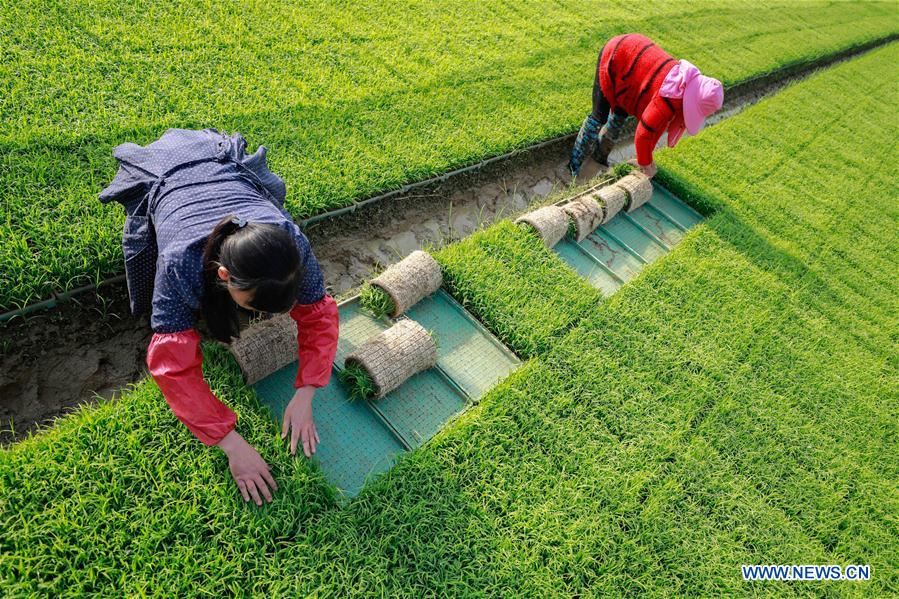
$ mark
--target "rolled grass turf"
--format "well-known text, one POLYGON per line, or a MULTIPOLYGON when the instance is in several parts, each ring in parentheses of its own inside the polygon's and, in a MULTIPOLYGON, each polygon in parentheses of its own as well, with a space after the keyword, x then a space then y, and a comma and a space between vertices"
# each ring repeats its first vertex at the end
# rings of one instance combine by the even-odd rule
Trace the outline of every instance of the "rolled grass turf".
POLYGON ((574 199, 563 206, 563 208, 570 219, 569 229, 569 233, 576 241, 580 242, 596 229, 600 225, 604 219, 604 208, 591 194, 574 199))
POLYGON ((418 323, 410 319, 402 319, 355 349, 346 357, 345 366, 351 367, 351 372, 343 377, 345 382, 350 385, 351 391, 354 396, 363 398, 371 396, 381 398, 397 388, 414 375, 435 366, 437 362, 437 346, 430 333, 418 323), (368 376, 364 377, 356 366, 360 366, 368 376))
POLYGON ((631 212, 638 208, 647 202, 652 198, 653 191, 651 180, 639 173, 630 173, 616 182, 615 186, 624 190, 627 194, 626 212, 631 212))
POLYGON ((240 337, 232 340, 229 347, 243 374, 246 384, 251 385, 257 382, 297 360, 297 324, 289 314, 283 313, 257 323, 241 332, 240 337))
POLYGON ((899 419, 894 331, 899 321, 895 282, 899 266, 895 202, 897 117, 890 73, 899 58, 898 44, 821 72, 659 156, 661 179, 710 215, 674 249, 605 301, 574 277, 533 234, 503 222, 437 254, 455 293, 512 346, 536 356, 423 448, 410 454, 342 510, 335 507, 322 480, 305 461, 291 459, 222 351, 210 347, 206 370, 214 388, 240 413, 239 427, 272 464, 280 486, 276 503, 260 509, 242 506, 220 453, 201 447, 173 417, 152 382, 61 421, 50 430, 0 452, 0 583, 8 595, 145 594, 497 595, 892 596, 899 585, 896 533, 899 419), (871 582, 747 583, 740 578, 740 564, 872 564, 871 582), (568 320, 548 309, 554 299, 577 313, 568 320))
MULTIPOLYGON (((417 249, 397 263, 390 266, 370 282, 370 286, 380 288, 389 296, 392 309, 389 314, 393 318, 403 313, 421 300, 437 291, 441 287, 443 280, 440 264, 426 252, 417 249)), ((369 293, 365 299, 373 299, 369 293)), ((379 305, 374 307, 379 308, 383 306, 379 305)))
POLYGON ((0 63, 0 310, 6 310, 122 271, 120 239, 123 216, 118 206, 100 206, 95 197, 116 172, 111 149, 126 140, 146 145, 170 127, 213 128, 242 132, 252 145, 267 144, 273 170, 286 178, 289 209, 297 218, 315 214, 385 190, 575 129, 588 110, 596 56, 605 39, 626 31, 641 31, 730 85, 783 67, 806 62, 898 32, 893 3, 767 2, 730 1, 692 8, 673 1, 475 4, 464 2, 377 4, 354 8, 331 2, 201 5, 192 2, 156 3, 103 0, 84 4, 30 0, 6 5, 0 15, 0 31, 4 31, 4 59, 0 63))
MULTIPOLYGON (((607 223, 621 212, 627 204, 629 197, 627 191, 616 183, 602 188, 597 192, 596 196, 603 206, 603 215, 602 224, 607 223)), ((629 176, 629 174, 625 174, 624 177, 629 176)))
POLYGON ((531 231, 540 238, 547 247, 552 248, 568 234, 574 234, 576 226, 567 213, 559 206, 549 204, 531 211, 518 217, 515 222, 531 231))

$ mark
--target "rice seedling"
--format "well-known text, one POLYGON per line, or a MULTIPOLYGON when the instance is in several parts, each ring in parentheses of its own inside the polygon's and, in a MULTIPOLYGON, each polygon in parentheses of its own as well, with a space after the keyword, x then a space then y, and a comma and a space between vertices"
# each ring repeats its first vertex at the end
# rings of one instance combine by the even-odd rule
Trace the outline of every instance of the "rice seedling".
POLYGON ((350 396, 354 399, 360 400, 373 398, 378 392, 378 389, 367 370, 361 364, 354 362, 349 362, 345 366, 339 373, 340 380, 346 385, 350 392, 350 396))
POLYGON ((382 318, 392 313, 395 308, 394 302, 388 293, 378 286, 366 283, 361 289, 359 301, 362 308, 377 318, 382 318))
POLYGON ((143 595, 162 588, 169 595, 571 595, 742 596, 760 592, 740 578, 740 563, 870 563, 875 576, 866 583, 774 584, 778 595, 826 593, 890 596, 899 584, 895 530, 899 398, 895 389, 895 274, 899 268, 899 244, 895 243, 895 176, 882 161, 893 153, 899 117, 890 101, 899 46, 895 44, 814 75, 658 157, 661 180, 711 216, 677 247, 604 302, 526 231, 504 222, 437 253, 453 293, 517 350, 535 356, 433 440, 404 459, 340 510, 311 462, 291 458, 222 348, 207 347, 206 373, 213 390, 239 413, 238 428, 272 466, 279 486, 275 502, 260 509, 239 500, 222 453, 198 444, 173 416, 153 383, 145 380, 113 402, 80 409, 51 428, 0 453, 0 581, 5 595, 143 595))
POLYGON ((615 180, 621 179, 632 172, 635 168, 633 164, 626 162, 621 162, 614 165, 612 169, 612 174, 615 180))
POLYGON ((554 338, 566 330, 589 310, 603 300, 601 294, 582 279, 536 236, 527 228, 506 221, 479 232, 460 242, 446 247, 434 255, 443 269, 445 286, 464 306, 515 352, 524 356, 532 356, 548 349, 554 338))
POLYGON ((712 10, 697 11, 676 2, 626 2, 613 6, 595 2, 561 6, 532 1, 501 7, 458 2, 374 6, 349 16, 343 6, 317 0, 300 10, 289 4, 219 5, 207 11, 185 0, 155 5, 149 20, 144 5, 112 0, 67 4, 40 0, 8 4, 0 16, 7 58, 0 66, 0 80, 7 81, 0 121, 0 310, 23 304, 123 271, 120 239, 123 216, 119 206, 100 206, 95 196, 116 171, 111 149, 125 141, 146 144, 170 127, 240 130, 252 146, 266 144, 272 168, 287 180, 288 208, 298 219, 352 203, 357 199, 575 129, 588 109, 595 57, 604 40, 626 29, 646 33, 676 55, 686 57, 729 85, 895 33, 894 7, 890 3, 768 2, 722 1, 712 10), (221 30, 242 32, 223 40, 221 30), (696 31, 703 31, 703 44, 696 44, 696 31))

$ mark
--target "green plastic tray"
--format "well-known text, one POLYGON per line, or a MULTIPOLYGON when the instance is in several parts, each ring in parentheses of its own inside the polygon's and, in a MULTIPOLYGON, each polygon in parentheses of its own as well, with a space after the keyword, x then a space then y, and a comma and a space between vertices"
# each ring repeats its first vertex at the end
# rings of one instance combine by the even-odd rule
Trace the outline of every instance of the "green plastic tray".
POLYGON ((554 248, 556 252, 584 278, 594 287, 601 290, 605 295, 612 295, 625 281, 601 259, 588 249, 588 239, 583 240, 580 244, 566 237, 558 243, 554 248))
POLYGON ((625 282, 636 276, 646 263, 638 256, 633 253, 630 249, 623 245, 602 228, 598 228, 579 244, 583 250, 598 260, 625 282))
MULTIPOLYGON (((413 307, 407 315, 434 333, 438 341, 438 366, 418 374, 383 398, 371 401, 352 401, 337 376, 346 356, 357 347, 392 324, 390 320, 374 318, 360 309, 357 297, 340 304, 340 333, 334 371, 329 385, 316 393, 314 413, 321 441, 314 458, 329 481, 347 498, 355 496, 370 478, 389 469, 403 452, 419 447, 439 432, 446 422, 477 400, 491 387, 519 365, 519 360, 446 293, 441 290, 413 307)), ((293 384, 297 366, 294 362, 253 385, 261 404, 266 406, 274 419, 280 422, 284 409, 294 393, 293 384)))
POLYGON ((635 277, 644 266, 665 254, 684 238, 686 231, 703 220, 702 216, 662 187, 655 185, 652 200, 630 213, 621 213, 578 243, 569 238, 564 239, 555 246, 555 250, 566 263, 605 295, 611 295, 624 283, 635 277))
POLYGON ((407 310, 407 316, 434 334, 438 345, 438 366, 472 401, 476 401, 494 385, 518 367, 520 361, 515 355, 490 333, 459 304, 443 290, 439 291, 407 310))
MULTIPOLYGON (((349 497, 355 496, 369 478, 390 468, 397 457, 405 451, 405 447, 389 429, 385 423, 362 402, 354 401, 349 398, 343 386, 336 380, 336 368, 330 384, 317 392, 314 402, 314 417, 321 442, 313 459, 323 471, 328 481, 349 497)), ((254 388, 260 400, 269 410, 273 418, 280 423, 284 409, 295 392, 293 386, 297 367, 295 363, 285 367, 255 384, 254 388)))

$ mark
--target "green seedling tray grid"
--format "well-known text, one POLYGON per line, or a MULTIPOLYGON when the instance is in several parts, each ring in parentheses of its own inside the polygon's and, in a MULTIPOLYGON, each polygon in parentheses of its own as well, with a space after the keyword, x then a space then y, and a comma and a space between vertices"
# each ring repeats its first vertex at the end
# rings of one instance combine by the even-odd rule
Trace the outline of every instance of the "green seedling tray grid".
POLYGON ((654 261, 669 251, 682 240, 688 230, 704 219, 697 212, 659 185, 655 185, 652 199, 646 204, 629 213, 622 212, 579 242, 567 237, 554 246, 560 257, 593 286, 607 295, 611 295, 623 284, 638 274, 646 264, 654 261))
MULTIPOLYGON (((393 325, 387 317, 377 318, 360 309, 358 295, 339 303, 341 329, 331 382, 316 394, 316 423, 322 441, 314 459, 329 480, 347 500, 358 494, 370 478, 389 469, 401 455, 426 443, 450 420, 478 401, 487 389, 518 366, 521 362, 447 293, 440 289, 408 311, 435 326, 438 337, 438 366, 413 376, 398 389, 377 400, 352 400, 337 376, 347 355, 364 342, 393 325), (451 340, 447 325, 465 330, 480 340, 480 348, 489 348, 489 353, 502 359, 502 367, 495 379, 477 386, 466 378, 461 386, 452 375, 460 376, 452 355, 457 343, 439 343, 440 337, 451 340), (453 315, 449 318, 436 316, 441 312, 453 315)), ((280 422, 283 411, 293 394, 293 382, 296 366, 295 362, 253 385, 259 399, 276 421, 280 422)))
POLYGON ((441 289, 408 309, 406 315, 434 333, 437 339, 438 351, 437 367, 474 403, 496 383, 518 367, 520 359, 447 293, 441 289), (494 370, 490 371, 488 366, 493 366, 494 370))
MULTIPOLYGON (((408 450, 397 436, 391 433, 382 419, 362 402, 352 400, 343 386, 332 376, 331 382, 324 388, 318 390, 315 400, 315 412, 316 426, 321 440, 313 460, 324 473, 328 481, 336 487, 347 497, 354 497, 371 477, 389 469, 398 457, 408 450)), ((259 399, 269 411, 274 420, 280 422, 283 411, 294 393, 293 383, 296 372, 296 363, 292 363, 253 385, 259 399)))

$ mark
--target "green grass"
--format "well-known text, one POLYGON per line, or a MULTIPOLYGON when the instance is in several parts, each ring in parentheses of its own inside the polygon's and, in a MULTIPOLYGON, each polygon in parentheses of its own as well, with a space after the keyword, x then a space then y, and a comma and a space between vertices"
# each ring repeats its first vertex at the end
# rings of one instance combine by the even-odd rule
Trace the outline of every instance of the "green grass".
MULTIPOLYGON (((609 428, 625 445, 642 446, 645 457, 703 465, 683 457, 699 450, 706 473, 683 472, 656 477, 644 502, 669 517, 669 524, 647 536, 654 557, 687 577, 684 565, 710 565, 708 582, 739 560, 740 552, 759 549, 765 563, 872 563, 877 574, 868 588, 839 590, 877 596, 896 592, 899 555, 895 541, 898 406, 895 333, 899 312, 894 286, 899 263, 896 241, 895 181, 897 176, 895 90, 886 74, 899 56, 899 46, 895 45, 817 76, 659 156, 663 180, 713 215, 686 243, 589 317, 548 357, 559 377, 578 382, 575 394, 590 401, 609 428), (683 506, 699 510, 707 527, 737 550, 720 565, 714 549, 681 552, 692 527, 676 515, 683 506), (749 526, 754 509, 771 514, 772 530, 749 526), (735 503, 719 481, 730 477, 747 504, 735 503), (681 490, 684 478, 694 481, 692 491, 681 490)), ((691 586, 691 594, 704 594, 703 587, 691 586)), ((824 585, 809 587, 826 593, 824 585)))
POLYGON ((170 127, 213 127, 244 132, 252 147, 263 142, 270 148, 271 166, 287 180, 289 208, 298 218, 347 204, 373 193, 575 129, 588 110, 596 54, 605 39, 624 31, 641 31, 730 84, 895 33, 897 25, 893 3, 770 2, 719 2, 687 7, 675 1, 474 4, 467 2, 380 4, 313 3, 217 4, 96 1, 71 3, 27 0, 5 5, 0 15, 4 44, 0 68, 0 310, 21 305, 122 270, 119 242, 123 216, 118 206, 100 207, 95 196, 116 172, 110 150, 124 140, 145 144, 170 127))
POLYGON ((622 162, 614 165, 612 169, 612 173, 615 179, 620 179, 626 176, 632 172, 635 168, 633 165, 627 162, 622 162))
POLYGON ((357 362, 350 362, 347 363, 343 369, 339 373, 339 377, 342 383, 348 387, 351 398, 361 400, 374 397, 378 392, 378 387, 373 380, 366 368, 357 362))
POLYGON ((569 218, 566 236, 570 238, 576 238, 577 234, 577 225, 573 219, 569 218))
POLYGON ((556 339, 588 311, 597 307, 603 296, 569 269, 564 267, 558 257, 528 228, 505 221, 437 252, 433 255, 443 269, 445 286, 461 304, 488 326, 506 345, 521 356, 529 357, 546 351, 556 339))
POLYGON ((220 453, 201 447, 173 417, 152 383, 61 421, 52 430, 0 452, 0 583, 6 595, 141 594, 403 596, 585 596, 894 596, 899 585, 897 530, 899 459, 899 370, 895 352, 899 309, 894 286, 899 266, 895 89, 889 74, 899 59, 899 43, 814 76, 660 155, 661 178, 711 215, 676 248, 607 300, 577 303, 588 291, 534 237, 505 222, 437 254, 463 299, 509 341, 538 354, 428 444, 371 484, 345 508, 336 508, 320 476, 303 461, 291 459, 221 350, 211 349, 206 368, 214 388, 240 412, 239 427, 272 463, 280 488, 278 501, 262 509, 242 504, 220 453), (754 563, 871 563, 874 579, 866 583, 743 583, 738 567, 754 563), (578 313, 567 320, 548 309, 554 300, 578 313))
POLYGON ((366 283, 362 288, 360 292, 359 302, 361 307, 376 317, 379 318, 392 314, 395 308, 394 302, 388 293, 380 287, 366 283))
POLYGON ((247 506, 233 490, 226 458, 219 450, 201 448, 176 419, 150 378, 112 402, 104 402, 64 418, 46 432, 0 452, 0 521, 0 585, 5 596, 47 595, 66 596, 107 594, 125 572, 130 571, 128 586, 133 594, 147 593, 173 595, 194 594, 205 587, 210 572, 215 572, 217 590, 239 589, 251 572, 262 568, 297 523, 333 506, 320 476, 303 463, 291 460, 264 410, 255 404, 225 350, 209 347, 205 370, 210 386, 238 412, 241 431, 271 465, 284 500, 261 510, 247 506))

